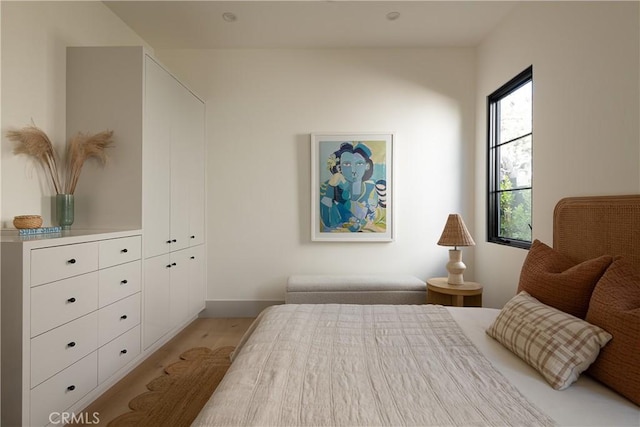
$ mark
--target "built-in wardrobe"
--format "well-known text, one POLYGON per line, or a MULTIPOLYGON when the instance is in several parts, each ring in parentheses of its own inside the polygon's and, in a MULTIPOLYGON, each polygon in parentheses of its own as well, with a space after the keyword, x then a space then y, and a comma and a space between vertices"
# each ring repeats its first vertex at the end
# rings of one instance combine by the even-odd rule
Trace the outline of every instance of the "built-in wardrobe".
POLYGON ((195 318, 204 307, 206 283, 205 192, 205 103, 142 47, 69 47, 67 51, 66 102, 67 135, 113 130, 114 146, 108 149, 108 163, 103 167, 85 167, 75 194, 75 221, 70 232, 27 239, 17 236, 17 232, 2 232, 2 425, 43 425, 60 422, 62 414, 81 410, 195 318), (51 355, 55 356, 55 363, 48 363, 51 355))

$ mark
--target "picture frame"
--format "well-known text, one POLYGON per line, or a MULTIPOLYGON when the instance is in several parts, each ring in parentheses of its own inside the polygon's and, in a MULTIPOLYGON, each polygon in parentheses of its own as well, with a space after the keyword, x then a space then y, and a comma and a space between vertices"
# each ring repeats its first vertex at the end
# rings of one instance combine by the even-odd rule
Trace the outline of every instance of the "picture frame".
POLYGON ((311 133, 311 240, 318 242, 389 242, 394 240, 394 225, 393 168, 395 135, 390 132, 374 132, 334 133, 311 133))

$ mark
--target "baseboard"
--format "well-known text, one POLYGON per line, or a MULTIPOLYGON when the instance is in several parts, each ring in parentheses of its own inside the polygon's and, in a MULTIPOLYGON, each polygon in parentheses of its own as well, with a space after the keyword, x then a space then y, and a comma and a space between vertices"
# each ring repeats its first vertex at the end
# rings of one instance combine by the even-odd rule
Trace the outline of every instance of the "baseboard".
POLYGON ((261 311, 270 306, 284 304, 284 301, 272 300, 207 300, 205 308, 199 315, 199 317, 211 318, 230 317, 256 317, 261 311))

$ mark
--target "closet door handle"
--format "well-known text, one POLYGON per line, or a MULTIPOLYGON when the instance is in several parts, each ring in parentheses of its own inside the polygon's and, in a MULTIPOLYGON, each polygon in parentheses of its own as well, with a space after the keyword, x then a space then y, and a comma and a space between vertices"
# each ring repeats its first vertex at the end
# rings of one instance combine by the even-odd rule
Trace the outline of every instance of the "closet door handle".
POLYGON ((171 265, 172 266, 176 266, 177 265, 174 261, 171 265))
POLYGON ((119 318, 122 320, 126 320, 127 319, 127 315, 123 315, 119 318))
POLYGON ((72 258, 73 259, 70 259, 66 262, 69 264, 74 264, 76 263, 76 259, 72 258))
POLYGON ((74 297, 72 297, 68 299, 67 300, 68 303, 72 303, 76 302, 76 298, 74 297))
POLYGON ((71 348, 76 346, 76 343, 72 341, 73 342, 69 342, 67 345, 67 347, 71 348))
POLYGON ((176 239, 172 239, 171 242, 174 243, 178 241, 176 239))
POLYGON ((195 235, 191 235, 190 237, 191 239, 195 239, 195 235))
POLYGON ((121 252, 122 253, 127 253, 128 251, 128 249, 124 248, 126 249, 122 249, 121 252))
POLYGON ((71 385, 67 387, 67 390, 70 391, 74 391, 76 387, 75 385, 71 385))
POLYGON ((194 260, 195 258, 195 256, 191 256, 190 259, 194 260))
POLYGON ((127 349, 124 349, 120 351, 120 354, 126 354, 127 353, 127 349))
POLYGON ((165 242, 169 244, 173 242, 171 240, 167 240, 167 241, 165 242))
POLYGON ((120 282, 122 285, 129 283, 128 282, 128 281, 129 280, 125 279, 120 282))

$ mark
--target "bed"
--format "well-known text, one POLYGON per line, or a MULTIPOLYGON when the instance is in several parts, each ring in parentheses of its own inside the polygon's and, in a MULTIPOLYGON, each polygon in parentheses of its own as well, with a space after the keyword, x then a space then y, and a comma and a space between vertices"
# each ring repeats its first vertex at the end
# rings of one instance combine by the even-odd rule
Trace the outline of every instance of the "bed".
POLYGON ((488 425, 511 425, 640 426, 640 300, 636 269, 640 268, 640 196, 565 198, 555 207, 553 249, 536 240, 523 266, 517 295, 502 309, 445 307, 432 305, 409 305, 289 304, 270 307, 261 313, 235 350, 232 366, 193 424, 197 426, 245 425, 267 426, 488 425))

